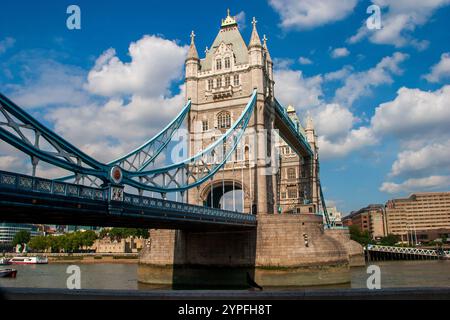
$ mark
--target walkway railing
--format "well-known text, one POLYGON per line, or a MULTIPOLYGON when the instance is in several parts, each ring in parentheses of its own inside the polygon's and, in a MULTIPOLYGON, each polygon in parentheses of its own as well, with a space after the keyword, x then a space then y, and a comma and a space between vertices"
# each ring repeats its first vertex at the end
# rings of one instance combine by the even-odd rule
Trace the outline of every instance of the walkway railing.
POLYGON ((450 250, 425 249, 423 248, 400 247, 389 246, 374 245, 368 245, 366 250, 373 251, 391 253, 408 254, 428 256, 437 257, 443 257, 450 258, 450 250))

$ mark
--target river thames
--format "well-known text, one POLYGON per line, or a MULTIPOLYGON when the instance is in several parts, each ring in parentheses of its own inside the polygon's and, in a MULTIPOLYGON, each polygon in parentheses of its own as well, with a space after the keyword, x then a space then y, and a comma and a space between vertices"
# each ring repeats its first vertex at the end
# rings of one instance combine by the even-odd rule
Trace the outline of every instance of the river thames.
MULTIPOLYGON (((381 268, 381 288, 420 287, 450 287, 450 260, 442 261, 386 261, 374 263, 381 268)), ((137 264, 121 264, 117 263, 111 264, 106 263, 102 264, 79 264, 81 271, 81 289, 105 289, 128 290, 146 290, 157 289, 156 287, 140 284, 137 280, 137 264)), ((66 282, 69 275, 65 272, 70 264, 63 264, 59 263, 44 265, 22 265, 12 266, 19 271, 16 279, 0 278, 0 287, 58 288, 66 288, 66 282)), ((351 275, 351 283, 337 286, 315 287, 313 288, 365 288, 368 275, 365 267, 352 268, 351 275)), ((297 288, 289 287, 287 288, 269 288, 276 290, 292 290, 297 288)))

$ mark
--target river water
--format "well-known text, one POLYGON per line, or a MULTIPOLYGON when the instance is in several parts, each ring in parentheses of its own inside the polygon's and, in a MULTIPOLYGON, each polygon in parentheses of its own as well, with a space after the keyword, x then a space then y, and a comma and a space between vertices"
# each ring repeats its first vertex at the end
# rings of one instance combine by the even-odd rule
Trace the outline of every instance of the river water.
MULTIPOLYGON (((381 268, 381 288, 404 287, 450 287, 450 260, 442 261, 386 261, 373 263, 381 268)), ((144 290, 148 290, 156 288, 137 283, 137 264, 106 264, 79 264, 81 272, 81 288, 87 289, 144 290)), ((12 266, 18 270, 17 279, 0 278, 0 287, 22 287, 45 288, 66 288, 66 281, 70 275, 65 272, 69 264, 58 264, 43 265, 22 265, 12 266)), ((365 288, 368 275, 364 267, 352 268, 351 284, 335 286, 328 286, 325 288, 365 288)), ((280 290, 291 290, 296 288, 276 288, 280 290)))

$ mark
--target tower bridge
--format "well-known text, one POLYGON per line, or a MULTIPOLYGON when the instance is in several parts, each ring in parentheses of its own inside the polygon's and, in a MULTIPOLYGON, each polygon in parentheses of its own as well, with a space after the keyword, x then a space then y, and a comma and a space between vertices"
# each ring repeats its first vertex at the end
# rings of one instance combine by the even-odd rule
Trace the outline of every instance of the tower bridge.
POLYGON ((43 125, 6 97, 0 94, 0 139, 30 157, 32 170, 30 176, 0 170, 0 221, 139 227, 151 228, 150 239, 140 254, 139 281, 156 284, 189 285, 193 279, 199 284, 220 285, 224 284, 243 285, 248 271, 262 285, 306 285, 349 282, 348 267, 356 257, 362 257, 362 248, 351 241, 345 231, 334 229, 328 218, 319 176, 319 157, 315 131, 311 118, 304 129, 292 108, 285 109, 275 98, 273 64, 266 36, 261 40, 257 30, 257 20, 253 19, 251 36, 247 46, 235 19, 229 14, 222 21, 217 37, 203 58, 199 57, 193 31, 185 65, 186 104, 177 117, 158 134, 133 151, 109 163, 103 163, 89 156, 43 125), (174 136, 184 123, 188 131, 188 158, 170 165, 158 165, 174 136), (36 177, 36 168, 41 161, 73 173, 50 180, 36 177), (286 161, 286 152, 295 156, 286 161), (125 187, 133 189, 133 193, 125 193, 125 187))

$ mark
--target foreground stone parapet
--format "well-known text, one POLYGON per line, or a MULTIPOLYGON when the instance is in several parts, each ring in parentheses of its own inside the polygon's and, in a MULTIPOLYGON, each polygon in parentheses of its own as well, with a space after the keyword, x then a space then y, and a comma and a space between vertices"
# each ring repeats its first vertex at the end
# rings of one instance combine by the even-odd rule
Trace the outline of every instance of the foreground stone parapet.
POLYGON ((346 283, 350 282, 349 261, 351 245, 346 244, 344 235, 331 235, 323 229, 322 217, 308 214, 298 215, 276 215, 266 214, 258 216, 258 226, 256 230, 225 232, 204 232, 165 230, 151 230, 150 239, 141 253, 138 271, 138 280, 143 283, 163 285, 171 285, 175 287, 193 286, 219 287, 223 286, 234 287, 247 287, 247 272, 260 286, 307 286, 346 283))

